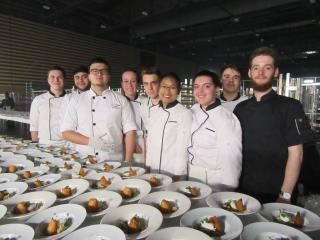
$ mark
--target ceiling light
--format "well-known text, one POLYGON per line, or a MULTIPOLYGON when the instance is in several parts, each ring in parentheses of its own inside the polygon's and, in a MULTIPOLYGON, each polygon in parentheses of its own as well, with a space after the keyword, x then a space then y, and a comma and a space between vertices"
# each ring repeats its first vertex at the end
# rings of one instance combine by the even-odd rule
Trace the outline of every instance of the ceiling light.
POLYGON ((100 24, 100 28, 102 29, 106 29, 106 25, 104 24, 100 24))
POLYGON ((256 37, 260 37, 260 33, 255 33, 255 35, 256 37))
POLYGON ((194 56, 197 54, 193 52, 192 51, 191 55, 194 56))
POLYGON ((148 16, 150 14, 146 11, 142 11, 141 14, 144 16, 148 16))
POLYGON ((185 31, 185 28, 184 27, 180 27, 180 31, 185 31))
POLYGON ((207 42, 211 42, 212 40, 210 37, 207 41, 207 42))
POLYGON ((232 20, 235 24, 236 23, 240 22, 240 18, 236 17, 232 18, 232 20))
POLYGON ((260 42, 264 42, 266 40, 262 38, 261 37, 260 42))
POLYGON ((48 11, 49 10, 52 8, 48 5, 44 4, 42 7, 43 9, 48 11))
POLYGON ((144 36, 140 36, 140 39, 143 40, 146 38, 144 36))
POLYGON ((310 4, 315 4, 317 1, 318 0, 309 0, 310 4))
POLYGON ((308 55, 317 54, 318 52, 319 51, 311 50, 309 51, 305 51, 304 53, 308 55))
POLYGON ((172 49, 174 48, 174 45, 171 44, 170 46, 169 44, 169 48, 172 49))

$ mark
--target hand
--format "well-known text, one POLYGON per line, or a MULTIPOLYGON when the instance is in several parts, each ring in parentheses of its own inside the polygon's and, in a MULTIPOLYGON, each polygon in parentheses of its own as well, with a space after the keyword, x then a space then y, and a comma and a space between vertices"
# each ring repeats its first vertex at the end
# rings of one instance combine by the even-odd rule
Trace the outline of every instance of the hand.
POLYGON ((291 200, 282 198, 280 197, 278 197, 276 201, 278 203, 282 203, 291 204, 291 200))
POLYGON ((89 138, 88 146, 90 146, 97 150, 98 150, 106 152, 114 152, 114 147, 115 149, 114 142, 109 140, 109 141, 102 138, 103 137, 107 134, 103 134, 105 135, 96 136, 89 138))

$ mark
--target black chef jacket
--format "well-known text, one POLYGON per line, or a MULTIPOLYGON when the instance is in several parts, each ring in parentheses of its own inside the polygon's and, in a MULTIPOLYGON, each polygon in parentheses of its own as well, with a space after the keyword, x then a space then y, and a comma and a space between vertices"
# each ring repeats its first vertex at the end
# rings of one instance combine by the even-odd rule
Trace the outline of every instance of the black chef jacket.
POLYGON ((243 133, 243 165, 240 183, 240 190, 248 194, 264 196, 278 196, 284 179, 285 171, 288 155, 288 147, 304 143, 310 139, 311 131, 309 121, 304 113, 301 103, 294 99, 279 95, 273 90, 262 97, 260 103, 253 97, 236 105, 234 112, 239 119, 243 133))

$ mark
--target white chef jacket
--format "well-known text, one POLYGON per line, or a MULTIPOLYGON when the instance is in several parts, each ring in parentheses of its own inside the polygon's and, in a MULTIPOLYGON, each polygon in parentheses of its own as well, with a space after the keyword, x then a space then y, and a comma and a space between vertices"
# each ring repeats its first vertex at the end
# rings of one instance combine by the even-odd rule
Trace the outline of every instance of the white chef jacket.
POLYGON ((140 110, 141 115, 144 125, 145 128, 148 132, 148 124, 150 119, 154 112, 156 112, 159 108, 159 104, 153 105, 151 99, 148 97, 144 97, 146 98, 141 99, 141 103, 140 110))
POLYGON ((237 97, 235 97, 237 98, 231 101, 227 101, 223 96, 223 95, 222 93, 220 97, 221 105, 230 111, 233 112, 237 104, 243 101, 248 99, 248 97, 246 96, 240 96, 240 95, 239 93, 237 97))
POLYGON ((56 97, 49 91, 45 93, 37 96, 36 96, 32 102, 30 112, 30 131, 38 131, 39 143, 44 144, 57 145, 61 145, 65 143, 62 136, 60 132, 61 114, 60 112, 63 108, 62 103, 65 97, 66 96, 56 97))
POLYGON ((105 90, 101 96, 97 96, 91 89, 80 94, 75 98, 71 98, 67 111, 61 125, 61 132, 68 131, 75 131, 87 137, 99 136, 107 134, 106 139, 110 135, 115 145, 115 151, 111 153, 99 151, 87 145, 82 145, 76 144, 76 150, 84 154, 94 155, 101 160, 116 160, 121 161, 123 158, 123 134, 136 129, 136 127, 133 113, 129 103, 124 96, 111 90, 105 90))
POLYGON ((188 154, 187 149, 190 138, 190 130, 192 122, 192 114, 190 110, 186 108, 177 101, 173 102, 165 110, 160 104, 157 111, 154 112, 151 116, 149 124, 147 143, 148 148, 146 161, 146 165, 150 167, 152 172, 158 172, 165 173, 169 175, 186 175, 187 173, 188 154))
MULTIPOLYGON (((190 169, 194 166, 210 171, 204 174, 209 174, 209 178, 212 172, 211 177, 220 176, 214 180, 208 179, 207 184, 211 185, 215 188, 224 185, 235 188, 238 186, 239 179, 242 167, 242 132, 240 123, 236 116, 228 110, 222 106, 218 98, 214 103, 208 106, 206 112, 201 108, 200 104, 195 104, 191 109, 193 115, 193 119, 191 131, 191 144, 188 149, 189 153, 190 169)), ((201 176, 190 176, 191 172, 189 168, 189 177, 193 178, 197 178, 202 181, 201 176)))

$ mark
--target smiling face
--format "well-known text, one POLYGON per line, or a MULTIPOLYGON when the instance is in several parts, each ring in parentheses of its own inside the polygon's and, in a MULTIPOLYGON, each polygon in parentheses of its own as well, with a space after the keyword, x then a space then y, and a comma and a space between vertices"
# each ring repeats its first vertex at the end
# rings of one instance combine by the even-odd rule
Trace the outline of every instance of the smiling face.
POLYGON ((59 70, 50 70, 48 74, 48 82, 51 91, 61 91, 64 87, 64 78, 63 73, 59 70))
POLYGON ((89 82, 88 73, 84 72, 77 72, 74 76, 74 83, 77 88, 81 91, 85 91, 87 88, 89 84, 89 82))
POLYGON ((223 72, 222 74, 221 81, 224 93, 225 92, 230 94, 239 93, 241 75, 240 74, 238 71, 232 68, 226 68, 223 72))
POLYGON ((204 109, 209 105, 214 102, 216 98, 216 94, 217 88, 213 83, 212 79, 208 76, 198 76, 194 81, 194 96, 196 100, 204 109))
POLYGON ((122 76, 121 86, 124 92, 125 96, 126 96, 131 99, 134 99, 135 95, 136 97, 137 85, 137 76, 134 72, 130 71, 127 71, 123 73, 122 76))
POLYGON ((279 70, 274 65, 274 61, 272 57, 268 55, 259 55, 254 58, 253 58, 251 62, 251 66, 248 72, 248 75, 251 79, 251 83, 254 90, 263 92, 266 91, 270 90, 272 87, 272 82, 274 77, 278 76, 278 72, 279 70))
POLYGON ((160 84, 159 96, 165 108, 169 103, 175 102, 174 101, 176 100, 179 93, 177 83, 173 78, 169 77, 164 77, 166 78, 163 78, 160 84))

